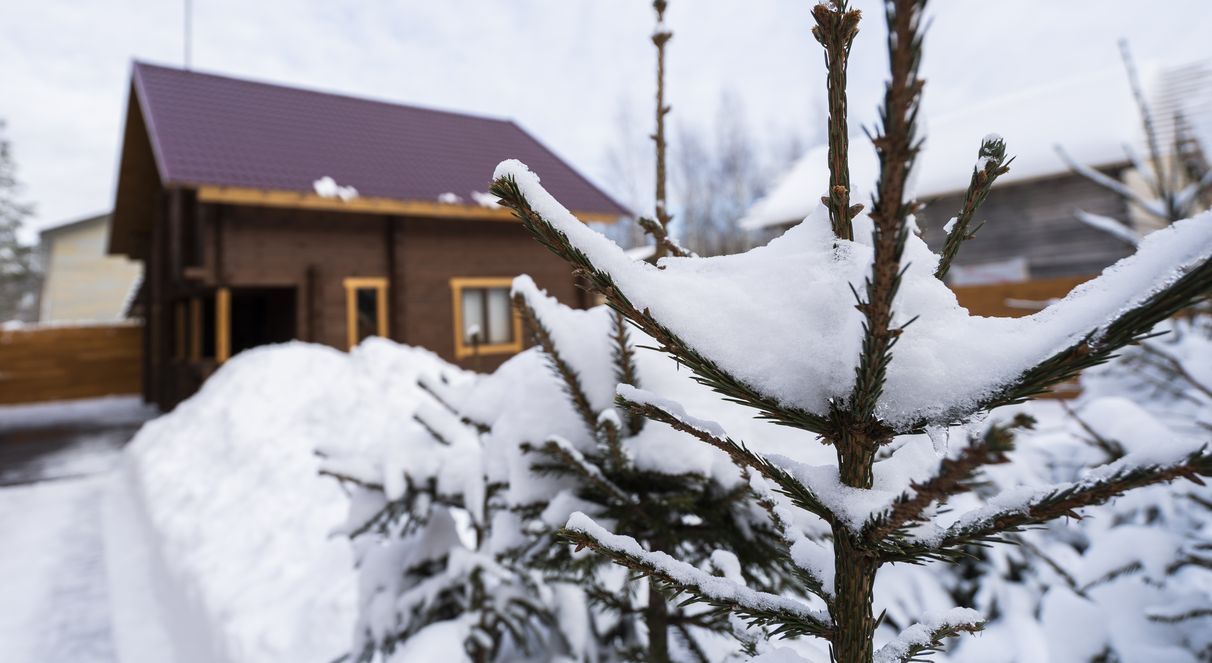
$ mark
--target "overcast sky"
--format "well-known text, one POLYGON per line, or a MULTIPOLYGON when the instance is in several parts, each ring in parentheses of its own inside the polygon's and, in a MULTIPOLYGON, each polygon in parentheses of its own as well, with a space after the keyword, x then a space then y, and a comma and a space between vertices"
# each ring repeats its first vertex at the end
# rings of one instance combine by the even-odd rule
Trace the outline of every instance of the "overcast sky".
MULTIPOLYGON (((618 132, 615 117, 624 103, 647 115, 652 91, 651 6, 642 0, 194 0, 194 68, 205 71, 515 119, 597 181, 607 186, 604 152, 618 132)), ((182 62, 183 0, 4 0, 0 5, 0 118, 6 119, 27 198, 37 205, 36 229, 110 208, 131 58, 178 66, 182 62)), ((1128 37, 1140 59, 1182 63, 1210 56, 1212 1, 1190 0, 1144 3, 1135 0, 935 0, 925 59, 927 111, 935 112, 1006 91, 1117 66, 1116 39, 1128 37)), ((743 100, 749 121, 760 135, 811 134, 822 121, 822 55, 810 34, 810 0, 672 0, 668 21, 675 34, 670 53, 670 95, 677 121, 705 124, 712 119, 722 90, 730 90, 743 100)), ((884 69, 881 2, 859 1, 867 16, 851 60, 851 104, 861 119, 873 117, 884 69)))

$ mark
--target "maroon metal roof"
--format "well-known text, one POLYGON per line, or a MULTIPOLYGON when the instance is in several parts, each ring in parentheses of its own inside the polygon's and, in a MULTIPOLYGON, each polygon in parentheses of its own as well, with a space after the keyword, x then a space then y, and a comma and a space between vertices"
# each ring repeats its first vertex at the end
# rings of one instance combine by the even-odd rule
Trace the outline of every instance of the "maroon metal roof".
POLYGON ((135 62, 133 80, 162 181, 167 185, 216 185, 310 192, 316 180, 329 175, 341 186, 354 186, 361 196, 436 202, 443 193, 454 193, 471 205, 470 193, 487 191, 495 166, 505 158, 519 158, 541 176, 545 185, 567 208, 581 212, 626 215, 626 210, 513 122, 255 82, 135 62))

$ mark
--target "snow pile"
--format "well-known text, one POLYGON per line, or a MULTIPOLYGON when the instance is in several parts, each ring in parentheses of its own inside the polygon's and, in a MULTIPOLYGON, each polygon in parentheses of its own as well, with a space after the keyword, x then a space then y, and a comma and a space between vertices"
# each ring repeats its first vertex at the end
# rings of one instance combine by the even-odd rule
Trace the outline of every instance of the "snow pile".
MULTIPOLYGON (((538 177, 522 163, 511 160, 498 165, 495 177, 513 177, 530 205, 611 278, 637 309, 644 310, 725 371, 779 402, 823 415, 831 401, 850 395, 860 350, 862 318, 851 297, 838 294, 863 290, 872 262, 871 219, 863 214, 854 220, 856 242, 835 241, 824 208, 767 245, 742 254, 702 259, 664 259, 659 267, 633 261, 615 243, 581 223, 540 186, 538 177)), ((938 259, 920 238, 910 234, 902 263, 907 268, 894 304, 894 326, 916 319, 898 339, 879 404, 880 417, 894 425, 911 423, 924 416, 947 420, 992 393, 1032 366, 1070 345, 1175 278, 1178 271, 1212 258, 1212 211, 1154 233, 1143 240, 1136 254, 1124 259, 1047 309, 1024 318, 986 318, 969 315, 957 302, 954 294, 933 275, 938 259)))
POLYGON ((211 377, 200 392, 171 413, 147 424, 127 450, 133 491, 148 523, 152 548, 166 573, 158 589, 175 613, 167 616, 173 640, 190 650, 188 659, 215 663, 326 662, 347 651, 355 610, 356 583, 347 542, 329 534, 345 517, 349 502, 334 480, 318 475, 317 447, 375 455, 401 433, 420 397, 415 378, 422 373, 460 378, 460 372, 428 352, 372 338, 348 354, 320 346, 296 343, 254 349, 236 356, 211 377))

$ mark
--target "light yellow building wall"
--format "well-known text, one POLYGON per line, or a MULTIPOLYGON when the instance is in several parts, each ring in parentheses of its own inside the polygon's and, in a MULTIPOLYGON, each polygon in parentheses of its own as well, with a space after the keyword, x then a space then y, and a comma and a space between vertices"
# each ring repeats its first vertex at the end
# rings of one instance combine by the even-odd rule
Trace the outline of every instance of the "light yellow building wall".
POLYGON ((114 321, 122 319, 126 304, 141 275, 141 264, 122 257, 106 255, 109 219, 107 215, 43 232, 45 276, 40 305, 40 321, 48 322, 114 321))

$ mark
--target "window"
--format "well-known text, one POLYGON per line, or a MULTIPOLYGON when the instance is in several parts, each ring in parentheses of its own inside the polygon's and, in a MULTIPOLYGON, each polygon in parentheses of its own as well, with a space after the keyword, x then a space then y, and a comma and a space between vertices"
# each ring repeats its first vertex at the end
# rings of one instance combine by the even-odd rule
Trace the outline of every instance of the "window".
POLYGON ((387 337, 387 285, 387 278, 348 278, 343 281, 346 289, 348 344, 350 350, 367 337, 376 336, 387 337))
POLYGON ((455 353, 458 359, 479 354, 501 354, 518 352, 522 347, 521 322, 519 317, 514 313, 510 296, 512 277, 492 277, 488 278, 455 278, 450 280, 453 299, 455 353))

